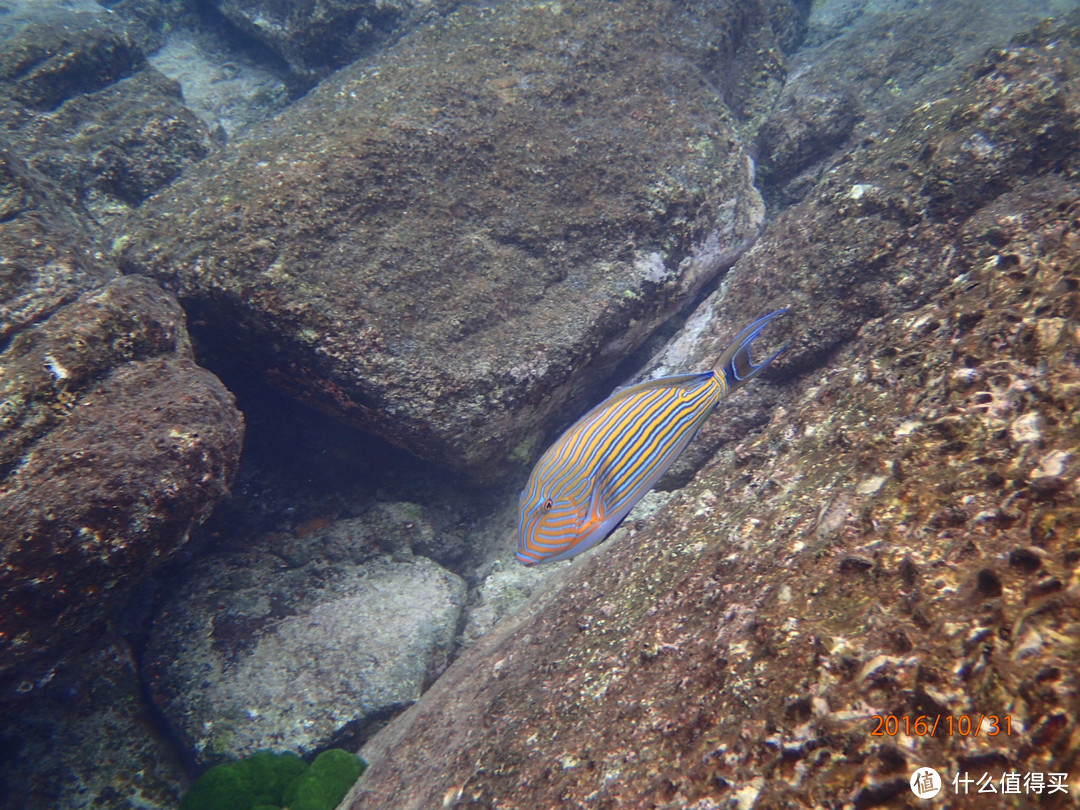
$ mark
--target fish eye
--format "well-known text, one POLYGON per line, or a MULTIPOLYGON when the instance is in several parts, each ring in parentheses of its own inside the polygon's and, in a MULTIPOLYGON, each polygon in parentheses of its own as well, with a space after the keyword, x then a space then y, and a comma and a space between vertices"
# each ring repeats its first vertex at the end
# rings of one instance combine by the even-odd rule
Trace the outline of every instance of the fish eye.
POLYGON ((553 501, 549 498, 543 503, 543 508, 545 512, 549 512, 553 507, 553 501))

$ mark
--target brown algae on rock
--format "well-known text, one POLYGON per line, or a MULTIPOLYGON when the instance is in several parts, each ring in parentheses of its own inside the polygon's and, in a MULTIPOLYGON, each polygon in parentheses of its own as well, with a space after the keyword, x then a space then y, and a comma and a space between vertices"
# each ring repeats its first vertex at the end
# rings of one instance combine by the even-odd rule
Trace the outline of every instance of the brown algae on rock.
POLYGON ((778 81, 739 87, 738 77, 778 58, 776 30, 798 15, 789 4, 723 2, 692 9, 669 3, 624 3, 615 16, 606 2, 515 4, 489 9, 466 5, 397 42, 377 68, 358 65, 343 69, 227 156, 205 161, 194 175, 144 207, 121 254, 124 270, 152 275, 177 290, 207 341, 229 348, 283 389, 430 460, 490 481, 508 472, 513 449, 527 446, 588 399, 601 378, 752 243, 765 216, 738 114, 727 107, 768 102, 778 81))

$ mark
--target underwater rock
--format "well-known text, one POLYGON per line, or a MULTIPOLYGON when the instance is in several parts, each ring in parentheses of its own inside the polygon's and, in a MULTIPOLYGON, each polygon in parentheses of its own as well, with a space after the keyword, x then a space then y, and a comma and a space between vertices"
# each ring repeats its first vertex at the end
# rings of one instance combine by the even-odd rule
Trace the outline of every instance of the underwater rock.
POLYGON ((110 19, 116 20, 118 25, 122 26, 128 38, 140 52, 148 55, 162 46, 171 30, 196 14, 195 10, 185 3, 175 3, 170 0, 107 0, 106 3, 97 4, 108 8, 110 19))
POLYGON ((11 150, 5 141, 0 141, 0 246, 3 250, 4 263, 0 276, 0 347, 5 346, 18 331, 39 322, 86 291, 100 286, 117 275, 116 269, 95 257, 95 245, 83 230, 80 220, 52 183, 31 168, 11 150))
POLYGON ((758 158, 763 192, 771 203, 788 204, 803 197, 836 159, 835 150, 850 132, 853 143, 866 136, 880 136, 921 102, 933 103, 950 92, 956 85, 969 83, 970 65, 992 47, 1003 47, 1016 32, 1026 30, 1045 17, 1074 9, 1073 0, 1005 0, 989 4, 976 0, 952 0, 947 10, 932 4, 916 2, 879 3, 866 0, 826 0, 814 3, 805 46, 791 58, 790 75, 779 103, 769 113, 763 129, 758 158), (858 106, 852 104, 850 96, 858 98, 858 106))
MULTIPOLYGON (((306 754, 331 746, 356 747, 391 716, 412 704, 446 665, 466 591, 464 581, 423 556, 396 562, 385 556, 372 557, 367 538, 357 538, 355 558, 309 558, 303 565, 292 565, 275 553, 257 552, 210 556, 194 564, 155 619, 144 662, 150 695, 189 755, 206 764, 248 755, 260 749, 291 750, 306 754)), ((323 547, 317 535, 303 542, 323 547)), ((339 535, 332 542, 340 552, 344 545, 339 535)))
POLYGON ((174 299, 146 278, 120 278, 61 307, 41 323, 15 334, 0 354, 0 589, 0 695, 28 692, 47 679, 56 661, 92 643, 112 609, 133 592, 138 583, 185 544, 190 530, 226 492, 239 458, 243 422, 231 396, 214 376, 193 363, 182 312, 174 299))
MULTIPOLYGON (((856 335, 867 319, 900 313, 922 304, 974 261, 982 262, 997 246, 985 235, 995 227, 985 222, 997 204, 995 200, 1026 178, 1068 169, 1078 158, 1073 146, 1080 137, 1080 91, 1064 77, 1080 67, 1080 40, 1072 27, 1067 26, 1020 35, 1009 47, 996 50, 967 69, 968 79, 930 105, 918 104, 886 136, 868 138, 838 158, 805 198, 776 214, 765 233, 728 274, 723 288, 703 301, 680 330, 635 379, 681 373, 708 367, 726 346, 746 313, 761 313, 788 305, 792 344, 763 375, 763 383, 726 402, 659 484, 663 487, 682 484, 720 447, 768 420, 777 397, 768 380, 819 367, 835 348, 856 335), (964 161, 964 144, 994 143, 988 151, 964 161), (962 241, 970 252, 967 260, 957 246, 962 241)), ((1046 318, 1039 333, 1048 341, 1057 332, 1046 318)))
POLYGON ((1074 701, 1080 692, 1080 616, 1075 583, 1080 563, 1080 480, 1066 466, 1060 488, 1047 499, 1026 483, 1050 454, 1080 447, 1077 404, 1080 331, 1075 329, 1050 352, 1036 355, 1030 323, 1039 313, 1080 321, 1080 185, 1055 180, 1049 188, 1019 188, 1000 223, 1003 254, 1022 256, 1022 277, 1003 276, 997 261, 975 266, 919 310, 870 322, 823 373, 803 382, 787 410, 709 466, 636 536, 608 545, 570 568, 561 589, 545 594, 465 650, 430 691, 361 749, 371 767, 344 805, 349 809, 435 807, 449 795, 458 806, 604 804, 616 807, 721 805, 752 789, 763 807, 858 801, 929 761, 945 773, 1078 771, 1080 757, 1074 701), (874 736, 877 715, 951 724, 953 733, 874 736), (1039 450, 1016 454, 1007 426, 1024 413, 1039 413, 1045 425, 1039 450), (987 383, 959 388, 947 382, 958 358, 987 373, 987 383), (958 722, 976 723, 981 714, 1010 724, 1009 734, 959 735, 958 722), (983 411, 993 384, 1020 391, 1007 412, 983 411), (939 523, 934 516, 961 504, 977 521, 939 523), (1036 565, 1009 564, 1036 537, 1036 565), (881 487, 859 487, 860 481, 884 475, 881 487), (842 570, 851 559, 867 561, 854 574, 842 570), (931 425, 951 418, 948 435, 931 425))
POLYGON ((0 121, 14 149, 33 167, 59 184, 70 198, 89 208, 99 221, 135 205, 176 178, 185 167, 204 158, 213 146, 207 127, 184 105, 178 85, 147 65, 145 56, 113 17, 95 4, 97 11, 65 9, 60 3, 20 9, 18 24, 9 23, 8 37, 0 40, 0 121))
POLYGON ((55 110, 65 101, 76 96, 97 91, 136 71, 146 59, 119 27, 111 25, 104 10, 68 9, 59 4, 45 3, 37 7, 23 6, 19 21, 4 25, 5 36, 0 46, 0 87, 6 103, 44 112, 55 110))
POLYGON ((0 807, 97 808, 101 810, 130 810, 133 806, 150 810, 176 810, 186 783, 185 769, 170 744, 161 737, 145 701, 133 654, 126 642, 114 637, 75 659, 58 674, 47 690, 28 703, 0 707, 0 748, 5 754, 0 760, 0 807))
POLYGON ((360 517, 343 519, 331 517, 317 517, 295 526, 292 532, 271 532, 263 536, 260 542, 269 550, 295 567, 318 561, 355 563, 362 562, 379 553, 388 555, 396 561, 407 561, 415 555, 426 557, 448 568, 455 568, 449 563, 460 563, 469 554, 462 535, 441 525, 437 528, 428 509, 420 504, 408 502, 374 502, 360 517))
POLYGON ((91 210, 100 211, 103 206, 135 206, 177 178, 185 168, 209 155, 213 144, 206 126, 184 104, 178 85, 153 68, 148 67, 94 94, 75 97, 49 116, 35 119, 20 130, 20 143, 32 142, 33 148, 24 148, 32 165, 64 187, 83 197, 91 210), (80 146, 72 150, 72 142, 80 146))
POLYGON ((760 131, 758 144, 760 181, 763 186, 782 185, 812 163, 823 159, 848 137, 857 120, 858 107, 852 90, 833 79, 826 79, 815 74, 811 80, 795 80, 786 84, 783 92, 760 131))
POLYGON ((151 274, 179 293, 205 346, 241 358, 281 389, 432 461, 488 482, 530 461, 553 425, 581 408, 601 379, 658 325, 731 264, 755 239, 764 214, 738 118, 724 101, 750 113, 776 93, 779 53, 773 31, 796 13, 791 3, 716 2, 690 8, 670 2, 621 5, 617 16, 609 3, 509 4, 493 10, 466 5, 389 47, 378 67, 357 65, 340 71, 232 152, 206 163, 142 208, 121 241, 123 270, 151 274))
POLYGON ((416 8, 425 10, 432 4, 428 0, 298 0, 212 0, 220 13, 240 30, 267 46, 285 61, 300 82, 310 84, 367 53, 394 34, 416 8))
POLYGON ((501 561, 496 561, 474 590, 465 609, 465 620, 459 642, 464 645, 475 643, 500 621, 511 615, 524 605, 532 594, 537 591, 553 576, 552 571, 561 566, 556 563, 549 567, 524 567, 511 558, 501 561))
MULTIPOLYGON (((850 156, 856 181, 883 193, 826 210, 849 235, 840 245, 809 206, 788 211, 776 237, 742 259, 721 306, 755 312, 808 258, 815 268, 800 329, 847 298, 829 273, 828 250, 843 269, 848 250, 867 260, 866 270, 921 261, 938 265, 925 284, 902 288, 912 297, 853 318, 847 344, 834 346, 827 363, 795 382, 760 430, 736 437, 643 527, 584 556, 567 570, 565 580, 464 651, 417 704, 381 730, 360 752, 371 766, 342 806, 348 809, 591 805, 596 807, 871 806, 899 795, 915 768, 933 762, 947 781, 954 775, 1066 772, 1073 792, 1054 798, 1069 807, 1080 766, 1080 729, 1074 709, 1080 690, 1080 518, 1076 450, 1080 445, 1080 186, 1074 166, 1017 167, 1004 190, 940 233, 919 219, 896 218, 905 246, 883 241, 872 212, 899 195, 886 158, 869 147, 850 156), (1038 440, 1018 442, 1009 428, 1020 420, 1040 424, 1038 440), (970 733, 981 717, 996 717, 1001 731, 970 733), (912 732, 874 732, 888 715, 912 732), (760 250, 788 276, 769 276, 760 250), (825 238, 819 258, 810 238, 825 238), (803 221, 810 237, 792 238, 803 221)), ((1014 44, 1000 59, 1039 70, 1058 59, 1067 72, 1080 67, 1075 26, 1014 44)), ((778 362, 803 371, 820 337, 799 335, 778 362)), ((914 145, 915 124, 889 138, 892 160, 914 145)), ((902 270, 890 280, 867 275, 864 296, 903 282, 902 270)), ((998 88, 979 82, 983 95, 1030 85, 1023 77, 998 88)), ((854 177, 844 169, 833 200, 850 193, 854 177)), ((684 355, 712 354, 688 340, 684 355)))
POLYGON ((184 544, 190 529, 224 493, 238 461, 242 424, 231 397, 214 377, 194 364, 182 313, 175 299, 145 278, 120 279, 84 229, 85 211, 70 205, 55 185, 5 148, 0 154, 0 400, 0 698, 33 691, 65 657, 93 643, 110 612, 153 570, 184 544))

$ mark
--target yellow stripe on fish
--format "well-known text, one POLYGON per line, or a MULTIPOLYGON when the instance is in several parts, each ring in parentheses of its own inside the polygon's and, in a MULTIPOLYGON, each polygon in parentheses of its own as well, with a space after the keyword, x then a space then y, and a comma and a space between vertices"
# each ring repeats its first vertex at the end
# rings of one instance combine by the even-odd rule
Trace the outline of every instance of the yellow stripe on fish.
POLYGON ((756 366, 750 359, 750 346, 768 324, 788 310, 783 308, 761 318, 742 330, 709 371, 655 379, 618 391, 577 420, 540 458, 520 496, 517 559, 526 565, 572 558, 604 539, 653 486, 687 446, 722 398, 755 377, 779 355, 783 348, 756 366))

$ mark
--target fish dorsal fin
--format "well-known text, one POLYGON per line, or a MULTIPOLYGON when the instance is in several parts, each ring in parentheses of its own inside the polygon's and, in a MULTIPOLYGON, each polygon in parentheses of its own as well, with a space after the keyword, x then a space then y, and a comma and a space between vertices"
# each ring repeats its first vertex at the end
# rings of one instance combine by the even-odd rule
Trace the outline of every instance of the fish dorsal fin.
POLYGON ((640 392, 660 388, 667 388, 703 381, 712 375, 712 371, 705 371, 657 378, 618 389, 602 404, 612 404, 640 392))
POLYGON ((600 411, 606 410, 627 398, 644 391, 700 382, 704 382, 713 376, 714 371, 707 371, 657 378, 618 389, 607 398, 591 409, 573 424, 566 432, 568 433, 589 420, 600 411))

